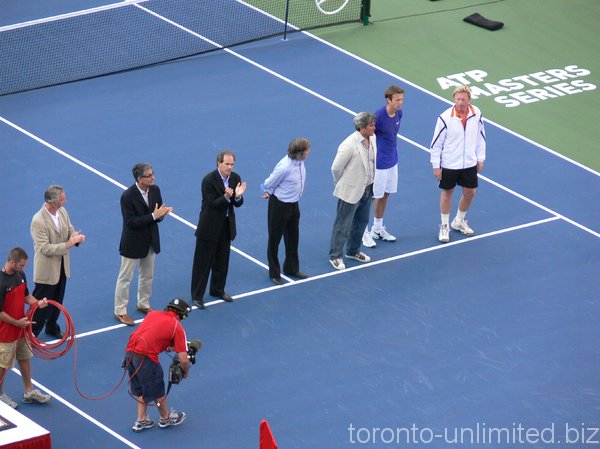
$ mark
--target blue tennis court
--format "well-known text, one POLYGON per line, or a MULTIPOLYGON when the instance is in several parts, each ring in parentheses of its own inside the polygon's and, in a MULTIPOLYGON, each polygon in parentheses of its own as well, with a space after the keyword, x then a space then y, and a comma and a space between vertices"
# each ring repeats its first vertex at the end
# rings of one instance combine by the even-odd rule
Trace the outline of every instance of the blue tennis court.
MULTIPOLYGON (((217 449, 258 447, 258 422, 267 418, 281 449, 368 447, 510 447, 520 426, 544 433, 528 447, 586 447, 582 431, 599 427, 600 387, 597 276, 600 259, 600 212, 593 201, 600 193, 599 174, 492 122, 487 122, 488 157, 469 219, 478 233, 468 239, 454 233, 451 244, 438 243, 439 195, 427 153, 436 117, 449 103, 408 81, 302 32, 282 41, 279 37, 140 69, 0 97, 1 184, 7 195, 0 227, 3 252, 20 245, 33 255, 29 226, 49 184, 64 185, 72 222, 88 236, 85 244, 71 253, 71 272, 64 303, 77 327, 77 348, 56 361, 32 360, 35 383, 54 397, 47 406, 20 406, 19 411, 51 431, 54 448, 156 448, 170 446, 217 449), (88 395, 101 396, 116 386, 122 374, 120 367, 130 328, 117 324, 113 317, 114 289, 120 262, 118 250, 121 227, 119 196, 132 183, 130 167, 143 160, 152 164, 165 201, 175 212, 161 223, 161 252, 156 259, 152 306, 160 309, 174 296, 188 299, 202 176, 213 169, 216 152, 229 148, 237 154, 235 170, 248 184, 244 204, 237 212, 238 228, 226 287, 235 303, 216 300, 204 310, 195 310, 183 324, 189 338, 199 338, 205 343, 188 378, 171 390, 169 404, 188 413, 187 421, 177 428, 131 432, 136 408, 124 385, 104 400, 86 400, 77 393, 74 381, 88 395), (384 88, 397 83, 406 89, 400 140, 399 188, 385 213, 399 241, 366 250, 374 261, 334 272, 327 254, 336 205, 330 168, 339 143, 353 131, 352 115, 382 106, 384 88), (301 136, 309 137, 313 148, 306 164, 308 177, 301 203, 300 253, 302 269, 312 277, 279 287, 270 283, 267 267, 267 205, 258 187, 286 150, 289 140, 301 136), (499 442, 491 428, 506 429, 499 442)), ((18 5, 3 22, 15 23, 95 6, 92 2, 63 1, 39 11, 18 5)), ((17 394, 22 384, 15 369, 6 378, 5 391, 17 394)), ((138 9, 154 27, 173 27, 167 21, 138 9)), ((589 431, 587 445, 599 439, 589 431)), ((184 26, 180 16, 168 19, 184 26)), ((31 262, 26 271, 32 285, 31 262)))

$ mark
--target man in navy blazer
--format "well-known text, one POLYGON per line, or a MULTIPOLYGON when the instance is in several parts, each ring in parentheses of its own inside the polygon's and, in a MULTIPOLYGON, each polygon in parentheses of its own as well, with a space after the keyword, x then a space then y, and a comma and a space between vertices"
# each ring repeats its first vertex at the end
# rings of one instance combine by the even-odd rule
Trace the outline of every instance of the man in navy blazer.
POLYGON ((231 241, 235 240, 236 234, 235 208, 243 204, 243 194, 246 189, 246 182, 241 182, 240 176, 233 171, 236 156, 230 151, 222 151, 217 156, 217 169, 205 176, 202 181, 202 202, 198 225, 195 233, 196 241, 192 272, 191 293, 194 304, 201 309, 205 308, 203 299, 210 274, 211 276, 209 294, 231 303, 233 298, 224 291, 228 272, 231 241))
POLYGON ((132 174, 136 182, 123 193, 120 200, 123 224, 119 250, 121 255, 121 266, 115 289, 115 318, 122 323, 131 326, 135 324, 127 312, 130 285, 136 265, 139 271, 137 302, 137 309, 145 314, 152 311, 149 301, 152 289, 155 255, 160 252, 160 242, 158 224, 167 214, 171 213, 173 209, 164 205, 159 187, 154 184, 154 175, 152 167, 146 163, 138 163, 132 169, 132 174))

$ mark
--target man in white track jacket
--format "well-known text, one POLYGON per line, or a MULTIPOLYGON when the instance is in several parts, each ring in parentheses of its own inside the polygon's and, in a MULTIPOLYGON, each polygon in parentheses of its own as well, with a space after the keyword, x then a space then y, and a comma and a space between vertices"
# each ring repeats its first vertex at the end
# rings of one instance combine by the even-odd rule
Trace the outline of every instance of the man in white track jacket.
POLYGON ((486 142, 484 126, 481 111, 476 107, 470 104, 471 96, 471 89, 467 86, 459 86, 453 91, 454 106, 446 110, 438 117, 431 146, 431 161, 434 177, 438 180, 441 191, 440 201, 441 223, 439 231, 439 240, 444 243, 450 241, 449 227, 468 236, 476 233, 469 226, 465 216, 475 195, 478 184, 477 174, 483 169, 486 153, 486 142), (459 202, 457 214, 450 224, 449 219, 453 193, 456 185, 462 186, 462 195, 459 202))

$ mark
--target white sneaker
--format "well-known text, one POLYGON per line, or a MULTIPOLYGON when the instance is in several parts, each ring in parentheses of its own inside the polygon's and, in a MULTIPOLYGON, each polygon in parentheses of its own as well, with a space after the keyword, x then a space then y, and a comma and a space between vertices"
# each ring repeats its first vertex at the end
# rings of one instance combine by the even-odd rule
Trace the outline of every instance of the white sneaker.
POLYGON ((4 393, 0 394, 0 401, 4 403, 14 409, 15 409, 18 407, 18 403, 17 403, 13 400, 5 393, 3 392, 4 393))
POLYGON ((383 228, 380 230, 375 230, 373 227, 370 232, 370 236, 374 239, 380 239, 385 241, 392 242, 396 241, 396 237, 388 233, 385 227, 381 227, 383 228))
POLYGON ((466 235, 471 235, 475 234, 475 231, 469 227, 468 222, 466 219, 458 220, 456 218, 452 221, 451 225, 452 229, 459 231, 463 234, 466 235))
POLYGON ((439 233, 438 237, 440 242, 445 243, 450 242, 449 229, 448 225, 440 225, 439 229, 439 233))
POLYGON ((46 403, 51 400, 51 396, 43 393, 36 389, 35 389, 28 393, 24 392, 22 396, 22 402, 27 403, 40 403, 38 404, 46 403))
POLYGON ((336 258, 332 259, 329 259, 329 261, 334 268, 338 270, 343 270, 346 268, 344 263, 342 259, 340 258, 336 258))
POLYGON ((373 239, 370 232, 366 229, 365 230, 364 234, 363 232, 362 241, 362 245, 369 248, 372 248, 376 246, 376 242, 373 239))

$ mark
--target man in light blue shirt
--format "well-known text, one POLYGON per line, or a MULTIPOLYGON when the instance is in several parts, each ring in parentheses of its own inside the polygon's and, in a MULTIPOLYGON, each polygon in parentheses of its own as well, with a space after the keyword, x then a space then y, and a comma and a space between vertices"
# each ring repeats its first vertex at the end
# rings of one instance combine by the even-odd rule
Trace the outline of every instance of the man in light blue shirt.
POLYGON ((272 282, 278 285, 282 285, 288 282, 281 275, 281 269, 278 257, 278 252, 280 241, 283 236, 285 247, 285 258, 283 266, 283 274, 301 279, 308 278, 306 274, 300 271, 298 251, 300 210, 298 202, 303 192, 306 178, 306 172, 304 162, 310 152, 310 142, 304 138, 296 138, 289 143, 287 156, 280 160, 270 175, 260 187, 263 192, 263 198, 268 199, 268 246, 267 253, 269 268, 269 275, 272 282))

